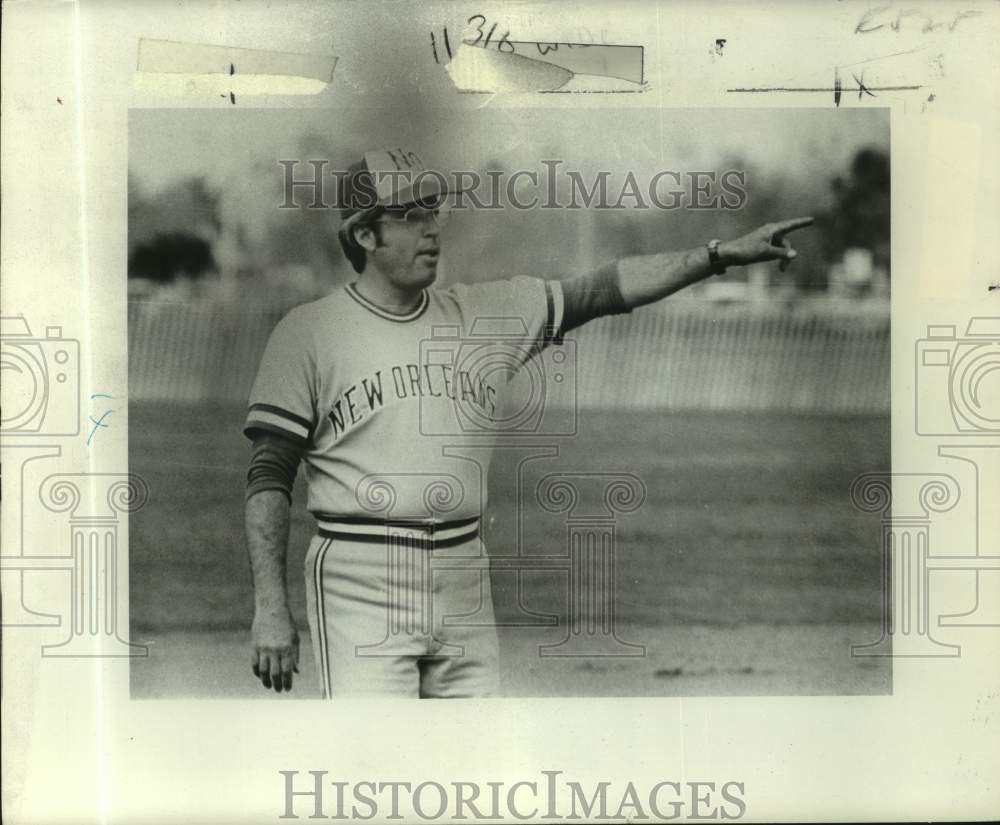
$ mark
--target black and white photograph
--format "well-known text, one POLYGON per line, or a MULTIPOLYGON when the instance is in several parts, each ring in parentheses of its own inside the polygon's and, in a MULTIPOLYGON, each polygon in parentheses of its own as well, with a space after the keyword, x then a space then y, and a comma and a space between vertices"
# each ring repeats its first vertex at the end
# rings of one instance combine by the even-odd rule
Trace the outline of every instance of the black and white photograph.
POLYGON ((604 109, 442 113, 414 111, 140 110, 129 115, 129 464, 159 495, 131 519, 131 636, 156 652, 132 665, 133 698, 382 695, 424 697, 888 694, 892 660, 877 654, 885 595, 879 521, 857 505, 856 480, 889 464, 890 169, 888 115, 884 110, 678 110, 664 123, 657 113, 604 109))
POLYGON ((6 823, 439 822, 996 821, 1000 663, 1000 249, 997 245, 1000 8, 988 2, 626 2, 527 0, 494 3, 315 0, 16 0, 2 4, 0 35, 0 817, 6 823))

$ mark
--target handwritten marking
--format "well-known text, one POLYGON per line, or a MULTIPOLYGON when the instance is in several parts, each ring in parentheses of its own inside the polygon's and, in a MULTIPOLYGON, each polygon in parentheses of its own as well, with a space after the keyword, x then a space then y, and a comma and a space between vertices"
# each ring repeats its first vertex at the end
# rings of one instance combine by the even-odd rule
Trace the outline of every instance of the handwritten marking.
POLYGON ((649 91, 642 79, 643 46, 598 45, 557 54, 550 48, 545 57, 539 55, 546 47, 536 42, 512 42, 516 50, 511 53, 499 53, 491 47, 487 49, 464 43, 444 68, 459 92, 609 93, 631 92, 635 93, 649 91), (619 89, 563 89, 575 76, 586 78, 590 75, 622 81, 639 88, 619 89))
MULTIPOLYGON (((488 32, 484 30, 487 20, 486 16, 481 14, 474 14, 466 20, 467 27, 471 27, 476 37, 472 39, 471 34, 463 38, 461 42, 467 45, 474 46, 482 43, 482 48, 488 48, 498 25, 497 21, 493 23, 488 32), (479 20, 477 24, 473 27, 473 21, 479 20)), ((511 53, 515 50, 509 39, 511 33, 508 29, 494 44, 498 52, 511 53)), ((446 25, 442 30, 444 46, 449 62, 453 57, 448 29, 446 25)), ((435 63, 440 65, 442 61, 437 48, 437 40, 433 31, 430 35, 432 51, 435 63)))
POLYGON ((883 6, 867 10, 856 25, 855 34, 866 34, 884 29, 888 26, 892 31, 898 33, 902 27, 904 19, 917 17, 922 18, 924 23, 920 33, 929 33, 942 28, 947 28, 948 32, 953 32, 962 20, 982 15, 983 11, 973 10, 967 10, 956 13, 951 22, 937 21, 929 15, 919 9, 905 9, 898 12, 893 20, 875 25, 870 25, 878 15, 889 10, 892 6, 883 6))
POLYGON ((864 86, 864 72, 863 70, 860 79, 858 75, 852 72, 852 77, 858 85, 858 100, 861 100, 863 94, 867 94, 874 99, 875 95, 871 91, 864 86))
POLYGON ((728 39, 723 38, 719 38, 715 40, 715 50, 716 54, 722 56, 724 47, 728 39))
POLYGON ((601 29, 601 45, 596 44, 593 33, 584 27, 578 34, 589 42, 564 42, 512 41, 510 30, 502 30, 500 22, 482 14, 472 14, 466 21, 460 48, 452 53, 448 26, 429 33, 432 58, 437 65, 443 65, 460 93, 496 93, 500 91, 525 91, 571 93, 618 93, 618 90, 569 90, 559 89, 575 76, 592 75, 623 80, 644 88, 620 90, 633 93, 648 90, 644 81, 644 49, 640 46, 619 46, 607 44, 607 33, 601 29), (498 61, 491 56, 498 52, 510 56, 512 62, 498 61), (466 47, 473 47, 490 54, 491 58, 467 52, 466 47), (469 88, 485 85, 492 88, 469 88), (446 59, 440 47, 443 42, 446 59))
POLYGON ((730 88, 725 91, 732 93, 768 93, 772 92, 803 93, 833 92, 835 106, 839 107, 843 91, 857 92, 859 101, 865 95, 875 98, 875 92, 894 91, 912 91, 925 88, 921 85, 867 86, 864 81, 864 72, 859 76, 852 72, 852 76, 857 87, 844 87, 840 78, 839 69, 835 66, 834 83, 833 87, 750 87, 730 88))
POLYGON ((100 419, 94 419, 91 415, 89 419, 94 425, 89 434, 86 441, 87 446, 90 446, 91 439, 96 432, 98 428, 106 428, 109 426, 103 423, 105 418, 114 412, 112 409, 102 414, 100 419))
MULTIPOLYGON (((528 46, 533 45, 541 56, 559 50, 560 46, 571 49, 586 49, 594 45, 594 35, 587 29, 581 29, 580 36, 589 38, 590 43, 574 42, 513 42, 509 40, 511 33, 508 29, 499 39, 493 42, 493 36, 497 29, 499 23, 493 22, 488 31, 484 31, 488 20, 486 16, 481 14, 474 14, 466 20, 467 26, 473 31, 460 41, 467 45, 488 48, 492 40, 497 51, 510 54, 516 52, 516 45, 528 46)), ((449 60, 454 56, 451 48, 448 27, 444 26, 442 30, 445 49, 449 60)), ((434 32, 430 33, 432 54, 436 63, 442 63, 437 47, 438 40, 434 32)), ((602 44, 606 44, 606 33, 602 30, 602 44)))
MULTIPOLYGON (((87 437, 86 444, 89 448, 92 439, 98 429, 108 428, 108 425, 103 422, 115 410, 106 410, 97 420, 92 416, 88 416, 88 420, 94 425, 91 429, 87 437)), ((98 398, 103 398, 112 399, 113 396, 103 393, 95 393, 90 396, 91 400, 98 398)))

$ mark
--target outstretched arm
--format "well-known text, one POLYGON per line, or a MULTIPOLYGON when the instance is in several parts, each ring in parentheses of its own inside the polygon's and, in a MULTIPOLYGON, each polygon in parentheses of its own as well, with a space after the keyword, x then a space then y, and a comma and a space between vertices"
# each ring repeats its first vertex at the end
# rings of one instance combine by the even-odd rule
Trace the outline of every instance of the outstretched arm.
MULTIPOLYGON (((708 277, 712 272, 707 246, 690 250, 624 258, 618 261, 619 289, 626 305, 629 309, 659 300, 689 285, 708 277)), ((813 217, 801 217, 767 224, 740 238, 722 243, 719 248, 720 264, 728 267, 780 259, 782 271, 797 254, 785 237, 789 232, 812 225, 813 217)))

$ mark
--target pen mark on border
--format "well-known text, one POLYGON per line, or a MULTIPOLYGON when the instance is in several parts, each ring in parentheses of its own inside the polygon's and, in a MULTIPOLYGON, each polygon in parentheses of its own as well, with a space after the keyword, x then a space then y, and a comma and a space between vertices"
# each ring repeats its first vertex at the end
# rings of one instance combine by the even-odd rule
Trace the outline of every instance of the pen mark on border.
POLYGON ((87 446, 90 446, 91 440, 92 438, 99 428, 107 428, 109 425, 103 423, 105 418, 114 412, 112 409, 103 413, 99 419, 94 419, 91 415, 89 419, 94 425, 89 434, 86 441, 87 446))
MULTIPOLYGON (((110 426, 104 422, 107 417, 115 411, 113 410, 107 410, 101 414, 99 418, 88 416, 88 420, 94 425, 88 434, 85 444, 89 447, 94 436, 99 429, 104 429, 110 426)), ((90 395, 91 400, 99 398, 113 399, 112 395, 104 393, 95 393, 90 395)))
MULTIPOLYGON (((732 93, 756 93, 779 92, 837 92, 837 86, 832 87, 745 87, 729 88, 725 91, 732 93)), ((870 94, 877 91, 906 91, 923 89, 923 85, 863 86, 859 88, 847 88, 843 91, 857 91, 870 94)))
POLYGON ((727 93, 810 93, 833 92, 835 106, 839 107, 843 92, 857 92, 859 101, 866 95, 873 98, 877 97, 876 92, 899 91, 914 91, 924 88, 922 84, 906 85, 888 85, 882 86, 866 85, 863 70, 860 76, 852 71, 852 78, 857 85, 853 87, 844 87, 840 76, 839 67, 835 67, 834 74, 834 83, 832 87, 805 87, 774 86, 766 87, 739 87, 726 89, 727 93))

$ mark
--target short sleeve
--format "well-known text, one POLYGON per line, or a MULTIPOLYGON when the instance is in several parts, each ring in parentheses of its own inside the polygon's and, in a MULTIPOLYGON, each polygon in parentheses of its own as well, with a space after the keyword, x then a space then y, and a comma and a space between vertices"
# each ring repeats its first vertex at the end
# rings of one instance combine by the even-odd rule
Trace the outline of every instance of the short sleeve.
POLYGON ((564 310, 564 300, 561 282, 525 276, 518 276, 510 279, 468 285, 458 284, 453 287, 456 299, 461 305, 469 327, 466 333, 475 334, 481 331, 487 334, 500 333, 506 336, 515 335, 526 345, 529 356, 550 344, 560 342, 564 310))
POLYGON ((315 355, 306 344, 293 312, 283 318, 272 332, 262 357, 249 399, 249 407, 243 432, 251 440, 258 431, 271 432, 288 437, 300 445, 309 445, 315 423, 315 355))

